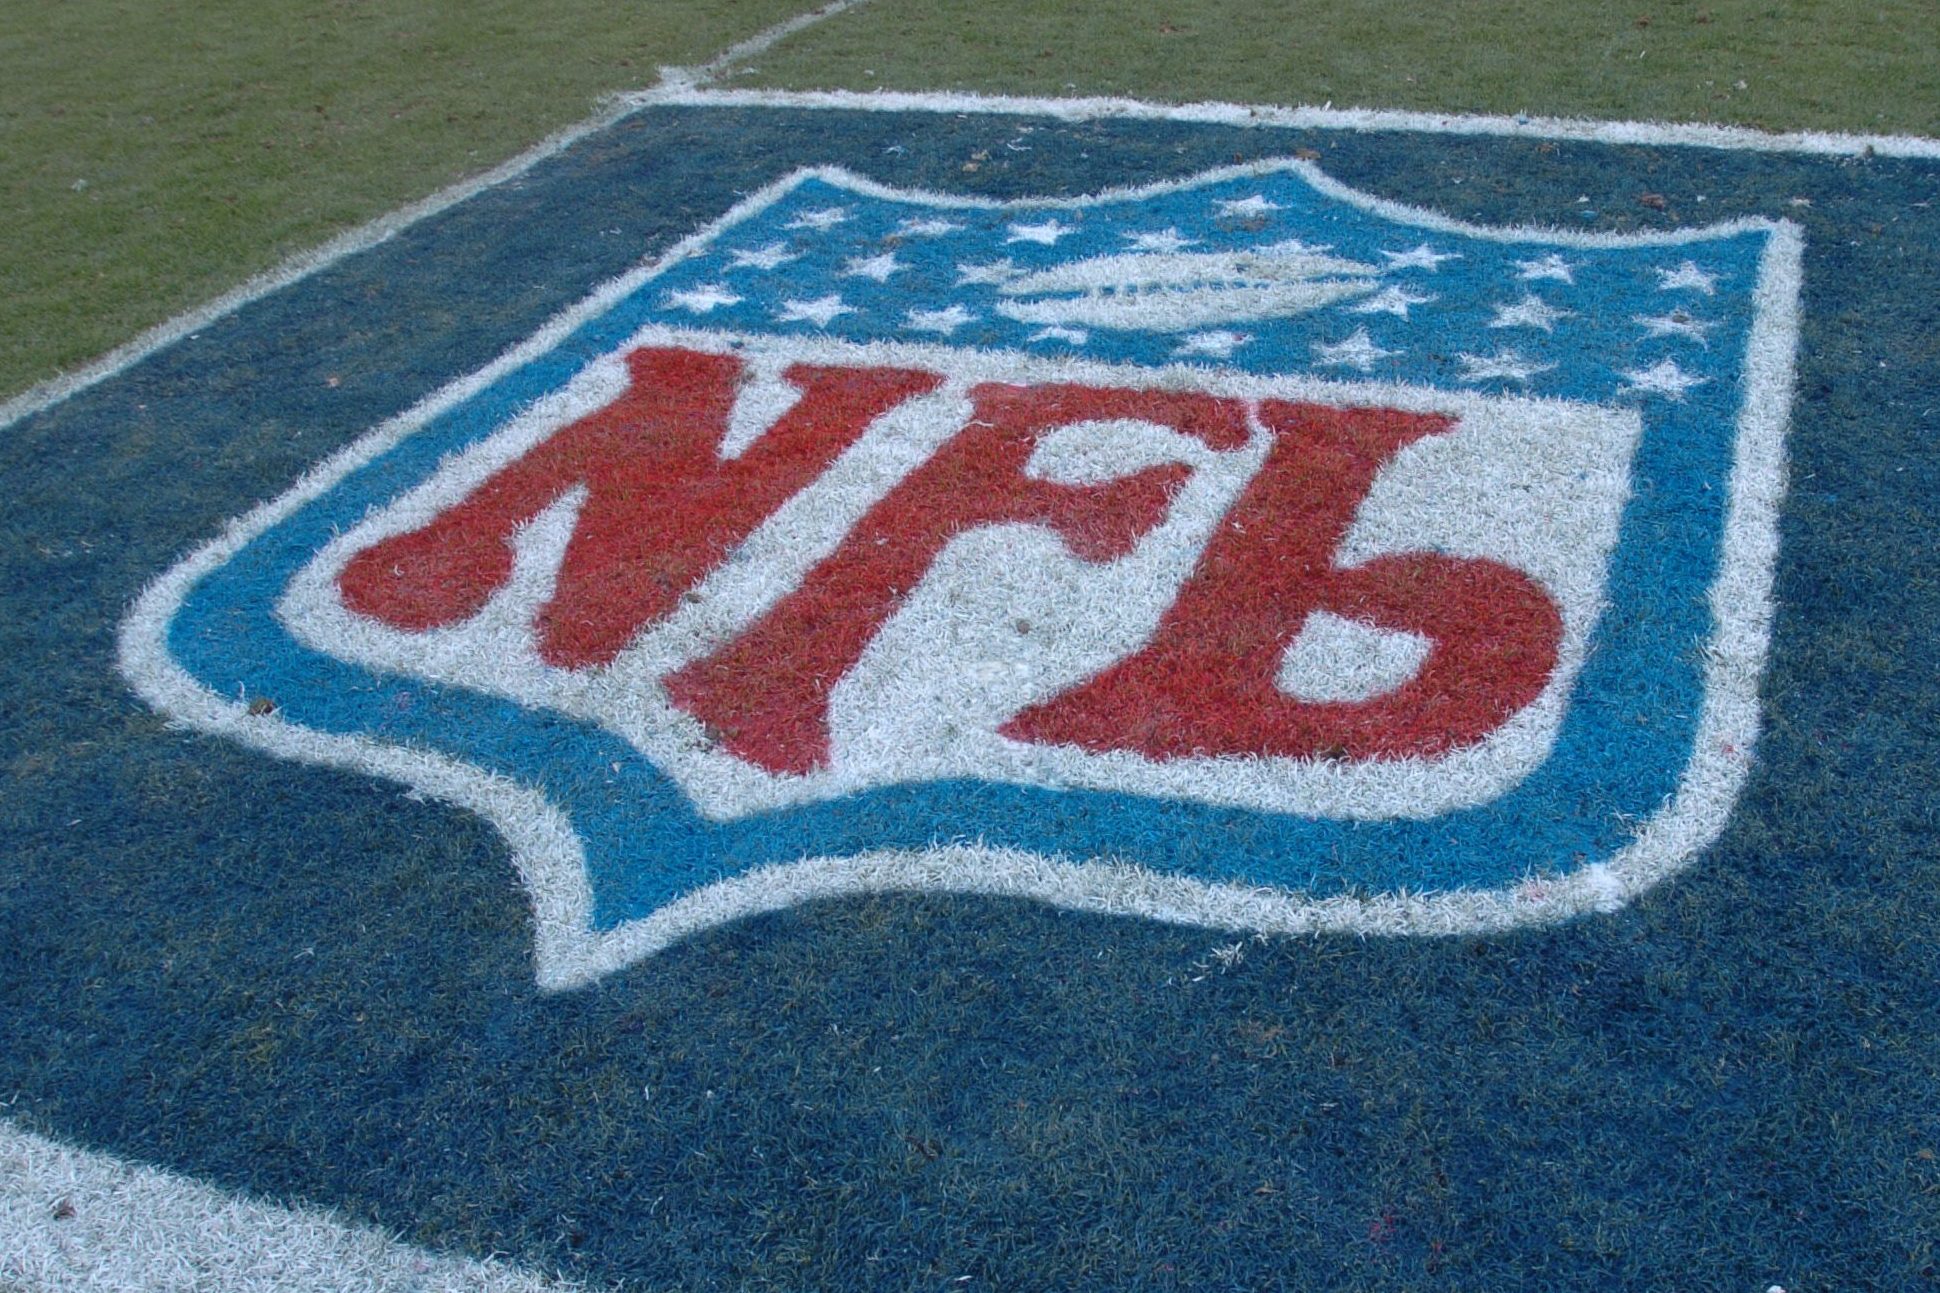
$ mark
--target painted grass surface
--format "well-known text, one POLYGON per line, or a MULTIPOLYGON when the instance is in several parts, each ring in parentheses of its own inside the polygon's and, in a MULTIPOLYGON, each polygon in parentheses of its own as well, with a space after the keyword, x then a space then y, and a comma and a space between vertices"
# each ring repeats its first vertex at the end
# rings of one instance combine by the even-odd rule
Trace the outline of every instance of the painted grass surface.
POLYGON ((198 4, 85 0, 46 6, 13 5, 0 27, 0 203, 8 212, 8 236, 0 242, 0 394, 7 394, 96 356, 150 325, 212 297, 282 257, 494 164, 590 112, 600 94, 654 84, 660 64, 693 64, 808 5, 792 0, 659 0, 647 6, 568 0, 537 7, 496 0, 459 7, 418 0, 397 4, 296 0, 211 0, 198 4))
POLYGON ((1014 117, 706 113, 664 108, 347 263, 252 305, 131 373, 21 423, 0 444, 10 495, 0 569, 12 616, 0 628, 0 764, 11 777, 0 837, 0 1098, 16 1125, 268 1199, 296 1200, 454 1254, 510 1253, 528 1268, 653 1289, 1764 1289, 1923 1289, 1940 1282, 1940 1084, 1934 730, 1933 422, 1940 195, 1932 163, 1513 141, 1039 121, 1024 153, 1014 117), (794 159, 827 154, 846 136, 843 158, 896 182, 995 193, 1099 186, 1110 169, 1157 177, 1308 146, 1340 182, 1494 224, 1567 218, 1609 233, 1707 213, 1795 217, 1806 229, 1808 294, 1764 741, 1740 815, 1699 866, 1621 914, 1507 939, 1243 941, 1000 899, 909 895, 815 903, 721 927, 576 994, 534 991, 530 911, 499 841, 481 820, 356 776, 299 767, 166 727, 114 678, 112 637, 123 607, 185 548, 439 381, 487 361, 600 279, 680 236, 794 159), (1665 210, 1634 201, 1647 176, 1665 210))
POLYGON ((803 34, 725 83, 795 88, 967 89, 987 92, 1100 94, 1179 101, 1205 100, 1714 123, 1778 130, 1813 128, 1868 133, 1940 134, 1940 6, 1921 0, 1852 4, 1834 0, 1636 0, 1626 5, 1518 0, 1436 5, 1409 0, 1356 0, 1343 4, 1259 4, 1246 0, 1076 0, 1050 5, 1028 0, 880 0, 803 34))
MULTIPOLYGON (((290 768, 162 729, 111 681, 106 644, 120 607, 184 542, 284 483, 318 454, 311 400, 379 399, 396 370, 317 354, 271 408, 207 443, 119 403, 85 427, 54 421, 11 437, 7 741, 9 857, 0 903, 23 931, 7 981, 9 1117, 272 1197, 314 1197, 426 1243, 686 1287, 1310 1287, 1933 1288, 1940 1280, 1935 968, 1932 563, 1934 304, 1930 190, 1901 190, 1894 165, 1848 162, 1744 184, 1808 227, 1810 316, 1762 771, 1739 825, 1698 873, 1616 921, 1504 942, 1243 945, 1017 904, 904 897, 802 908, 723 930, 547 1020, 527 996, 528 914, 488 829, 354 778, 290 768), (354 854, 383 915, 366 929, 323 838, 354 854), (347 1135, 292 1090, 382 1110, 347 1135), (62 455, 93 446, 99 470, 77 481, 62 455), (404 1148, 408 1172, 388 1181, 363 1170, 404 1148), (1858 303, 1847 284, 1922 288, 1858 303), (1349 1260, 1287 1270, 1301 1250, 1349 1260)), ((0 172, 16 237, 0 250, 0 392, 91 354, 336 228, 489 164, 669 61, 696 61, 780 13, 656 8, 630 16, 669 44, 568 41, 569 11, 545 12, 555 43, 427 18, 422 40, 362 7, 330 12, 372 26, 358 62, 320 57, 327 22, 306 11, 279 32, 209 29, 185 50, 185 14, 84 2, 33 15, 37 36, 0 32, 0 172), (508 66, 569 63, 580 98, 513 89, 478 61, 482 41, 508 66), (446 106, 437 78, 468 84, 470 116, 446 106)), ((883 1, 781 49, 744 83, 929 85, 1646 116, 1933 133, 1933 12, 1799 29, 1777 105, 1759 78, 1690 115, 1665 106, 1653 83, 1554 73, 1517 23, 1511 47, 1549 97, 1465 100, 1460 79, 1313 84, 1224 49, 1244 31, 1238 12, 1192 24, 1139 11, 930 8, 883 1), (1026 49, 1026 27, 1089 15, 1123 30, 1026 49)), ((1385 155, 1353 177, 1425 202, 1508 192, 1557 156, 1438 142, 1404 184, 1385 155)), ((1640 220, 1631 179, 1569 144, 1548 186, 1640 220)), ((1732 12, 1643 6, 1598 20, 1610 38, 1732 12)), ((1709 158, 1668 193, 1732 194, 1742 161, 1709 158)), ((463 315, 399 326, 458 337, 463 315)), ((1475 34, 1433 57, 1489 57, 1475 34)), ((367 304, 387 291, 383 273, 355 285, 367 304)), ((1771 9, 1775 40, 1804 8, 1771 9)), ((1629 72, 1666 66, 1656 45, 1629 72)), ((1008 135, 962 139, 964 157, 1008 135)), ((1719 48, 1759 49, 1739 28, 1719 48)))

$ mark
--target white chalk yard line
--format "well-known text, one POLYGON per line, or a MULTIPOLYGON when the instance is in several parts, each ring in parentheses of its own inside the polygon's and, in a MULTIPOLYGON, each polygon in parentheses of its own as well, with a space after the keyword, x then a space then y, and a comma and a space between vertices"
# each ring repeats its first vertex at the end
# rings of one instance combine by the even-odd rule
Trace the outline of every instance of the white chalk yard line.
POLYGON ((721 89, 667 83, 630 96, 635 103, 759 106, 905 112, 969 113, 1048 116, 1071 121, 1120 118, 1268 128, 1407 132, 1591 142, 1621 145, 1676 146, 1834 156, 1940 159, 1940 139, 1808 131, 1772 133, 1741 127, 1687 123, 1602 121, 1542 116, 1441 113, 1361 108, 1258 105, 1217 102, 1172 104, 1106 97, 1040 98, 1021 96, 890 91, 721 89))
POLYGON ((829 0, 817 8, 778 23, 730 47, 708 62, 692 68, 666 67, 661 69, 662 87, 681 86, 696 88, 706 86, 734 68, 762 54, 783 40, 811 26, 863 4, 868 0, 829 0))
POLYGON ((0 1289, 126 1291, 145 1293, 286 1293, 354 1289, 383 1293, 569 1293, 580 1286, 545 1278, 502 1263, 437 1254, 400 1242, 373 1229, 346 1224, 317 1209, 276 1205, 230 1194, 179 1175, 62 1144, 0 1121, 0 1289))
POLYGON ((517 177, 584 138, 638 110, 632 99, 613 99, 588 119, 557 133, 497 167, 346 232, 313 249, 299 253, 195 309, 156 326, 73 372, 48 380, 0 404, 0 430, 121 373, 150 356, 275 291, 295 283, 385 241, 412 225, 441 213, 479 193, 517 177))

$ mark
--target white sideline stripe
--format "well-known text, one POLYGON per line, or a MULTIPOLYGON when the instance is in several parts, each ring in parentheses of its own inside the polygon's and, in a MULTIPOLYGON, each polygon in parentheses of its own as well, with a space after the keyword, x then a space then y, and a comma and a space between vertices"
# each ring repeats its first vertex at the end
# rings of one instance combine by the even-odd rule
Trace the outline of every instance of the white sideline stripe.
POLYGON ((1668 122, 1610 122, 1556 117, 1455 114, 1359 108, 1297 107, 1210 102, 1167 104, 1108 97, 1040 98, 962 93, 716 89, 670 82, 628 96, 636 104, 710 105, 1045 116, 1074 121, 1116 118, 1179 121, 1233 126, 1370 131, 1401 131, 1661 146, 1679 146, 1824 155, 1940 159, 1940 139, 1808 131, 1771 133, 1740 127, 1668 122))
POLYGON ((716 79, 736 65, 762 54, 779 42, 810 26, 867 2, 867 0, 831 0, 818 8, 778 23, 730 47, 708 62, 693 68, 665 67, 660 69, 663 86, 701 87, 716 79))
POLYGON ((255 301, 378 244, 422 220, 432 217, 479 193, 521 175, 580 140, 635 111, 639 105, 628 98, 612 98, 591 117, 556 134, 485 173, 453 185, 377 219, 347 231, 313 249, 296 254, 203 305, 152 328, 75 371, 45 381, 0 404, 0 431, 130 368, 151 355, 255 301))
POLYGON ((1050 116, 1067 120, 1129 118, 1292 129, 1389 130, 1845 156, 1880 156, 1940 160, 1940 140, 1909 136, 1873 136, 1820 132, 1770 134, 1737 127, 1645 122, 1600 122, 1548 117, 1515 117, 1217 103, 1171 105, 1102 97, 1068 99, 894 92, 721 90, 707 88, 704 81, 807 26, 855 7, 866 0, 838 0, 766 30, 697 69, 665 68, 661 87, 612 97, 589 118, 554 135, 484 174, 461 182, 292 257, 196 309, 157 325, 74 372, 51 379, 0 403, 0 431, 118 373, 257 299, 380 243, 413 224, 521 174, 587 136, 646 106, 763 106, 855 110, 1050 116))
POLYGON ((348 1225, 320 1210, 279 1206, 225 1193, 186 1177, 66 1145, 0 1122, 0 1288, 46 1290, 139 1290, 143 1293, 333 1293, 349 1289, 374 1293, 567 1293, 582 1286, 542 1277, 501 1263, 436 1254, 401 1242, 368 1227, 348 1225))

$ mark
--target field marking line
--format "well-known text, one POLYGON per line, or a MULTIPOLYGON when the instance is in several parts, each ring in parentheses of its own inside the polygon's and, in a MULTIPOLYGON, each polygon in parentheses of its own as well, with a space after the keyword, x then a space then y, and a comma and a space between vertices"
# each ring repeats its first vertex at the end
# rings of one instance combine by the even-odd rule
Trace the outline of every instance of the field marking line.
POLYGON ((485 190, 516 178, 585 137, 631 114, 639 105, 630 98, 618 97, 607 101, 590 117, 556 133, 500 165, 342 233, 314 248, 299 252, 198 307, 151 328, 74 371, 44 381, 0 403, 0 431, 119 373, 249 304, 383 242, 412 225, 439 214, 485 190))
POLYGON ((661 86, 631 95, 635 103, 693 106, 758 106, 875 111, 1035 115, 1070 121, 1109 119, 1161 120, 1235 126, 1498 136, 1625 145, 1676 146, 1856 157, 1874 156, 1940 161, 1940 138, 1807 131, 1772 133, 1742 127, 1689 123, 1610 121, 1547 116, 1444 113, 1381 109, 1259 105, 1213 101, 1173 104, 1108 97, 1043 98, 1024 96, 892 91, 723 89, 664 82, 661 86))
POLYGON ((412 1246, 368 1226, 345 1224, 320 1208, 279 1206, 220 1190, 182 1175, 59 1143, 0 1121, 0 1235, 0 1287, 40 1290, 92 1289, 145 1290, 155 1293, 275 1293, 354 1288, 383 1293, 570 1293, 580 1287, 495 1261, 442 1254, 412 1246))
POLYGON ((762 54, 781 41, 812 25, 864 4, 868 0, 831 0, 817 8, 782 21, 730 47, 706 63, 693 67, 661 67, 661 87, 679 86, 697 88, 706 86, 739 64, 762 54))

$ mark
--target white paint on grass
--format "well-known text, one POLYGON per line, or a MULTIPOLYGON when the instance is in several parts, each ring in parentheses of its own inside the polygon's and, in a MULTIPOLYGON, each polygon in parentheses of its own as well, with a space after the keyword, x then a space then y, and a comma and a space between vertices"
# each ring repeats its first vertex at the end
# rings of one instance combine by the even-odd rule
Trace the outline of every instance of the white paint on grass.
POLYGON ((581 1286, 541 1277, 498 1262, 440 1255, 402 1243, 368 1227, 349 1225, 316 1208, 281 1206, 224 1192, 184 1177, 56 1142, 0 1120, 0 1289, 64 1293, 469 1293, 567 1293, 581 1286))
POLYGON ((1395 691, 1415 677, 1433 649, 1433 640, 1412 632, 1391 630, 1321 611, 1311 614, 1283 655, 1276 679, 1279 689, 1298 700, 1316 703, 1361 702, 1395 691))
POLYGON ((693 89, 709 84, 751 59, 758 57, 783 40, 807 28, 867 2, 867 0, 830 0, 815 9, 779 22, 728 48, 709 61, 694 68, 664 67, 660 69, 663 86, 693 89))
POLYGON ((1168 104, 1107 97, 1044 98, 962 93, 875 91, 798 91, 692 88, 672 83, 637 95, 637 103, 709 104, 899 112, 972 113, 1041 116, 1070 121, 1112 119, 1157 120, 1278 129, 1409 132, 1591 142, 1623 145, 1668 146, 1832 156, 1940 159, 1940 140, 1913 136, 1884 136, 1815 131, 1765 132, 1739 127, 1687 123, 1599 121, 1567 118, 1400 111, 1368 108, 1296 107, 1211 102, 1168 104))
POLYGON ((662 87, 654 91, 606 95, 593 113, 479 175, 461 181, 343 233, 313 249, 300 252, 203 305, 151 328, 80 368, 38 384, 0 403, 0 431, 119 373, 259 299, 392 238, 404 230, 489 189, 519 177, 587 137, 636 112, 662 90, 697 92, 730 68, 815 23, 856 7, 867 0, 832 0, 815 9, 772 26, 732 46, 707 63, 693 69, 661 68, 662 87))
POLYGON ((194 337, 198 332, 251 303, 384 242, 417 223, 437 215, 478 194, 522 175, 580 141, 628 116, 640 106, 633 98, 612 98, 588 119, 557 133, 497 167, 346 232, 311 250, 296 254, 261 275, 254 276, 206 304, 156 326, 75 371, 43 382, 0 404, 0 431, 122 372, 167 347, 194 337))
POLYGON ((1182 332, 1216 323, 1244 323, 1296 315, 1375 290, 1378 267, 1313 254, 1294 243, 1236 252, 1206 253, 1143 251, 1086 258, 1000 281, 997 292, 1012 299, 998 303, 997 312, 1023 323, 1182 332))
MULTIPOLYGON (((1801 243, 1795 226, 1758 220, 1632 236, 1477 228, 1353 192, 1303 163, 1266 163, 1219 174, 1293 166, 1319 190, 1404 224, 1508 242, 1566 247, 1681 245, 1753 229, 1767 233, 1732 477, 1728 540, 1714 594, 1715 624, 1697 743, 1679 792, 1625 850, 1541 889, 1328 899, 1162 876, 1107 860, 1068 860, 969 847, 806 860, 738 875, 611 931, 594 931, 580 845, 563 814, 538 794, 442 757, 365 738, 311 732, 201 688, 167 653, 165 627, 189 589, 259 534, 451 407, 554 346, 570 331, 720 235, 720 226, 696 232, 662 258, 606 285, 487 368, 439 392, 319 466, 287 494, 242 518, 151 586, 123 625, 122 671, 150 704, 189 724, 297 759, 375 772, 482 814, 506 834, 534 904, 536 978, 548 989, 581 985, 710 924, 814 896, 908 887, 1018 894, 1082 908, 1265 932, 1484 932, 1615 907, 1677 869, 1723 828, 1757 733, 1756 680, 1766 642, 1786 411, 1790 400, 1801 243)), ((699 590, 721 618, 652 629, 609 670, 576 675, 572 686, 591 688, 640 668, 650 681, 707 639, 724 642, 735 624, 773 604, 800 577, 761 581, 746 570, 803 568, 834 548, 867 508, 969 416, 960 381, 896 408, 873 431, 837 462, 856 473, 852 486, 796 495, 750 538, 747 562, 732 562, 699 590)), ((1490 423, 1452 402, 1472 399, 1494 419, 1526 403, 1532 413, 1499 425, 1510 450, 1490 453, 1487 437, 1434 436, 1396 457, 1427 456, 1417 473, 1383 472, 1342 548, 1343 563, 1421 543, 1480 556, 1494 540, 1473 534, 1384 533, 1382 517, 1423 511, 1379 506, 1381 489, 1425 490, 1472 472, 1483 490, 1493 464, 1531 455, 1514 427, 1540 434, 1539 402, 1314 382, 1316 397, 1422 405, 1490 423), (1482 457, 1436 468, 1435 454, 1482 457)), ((695 734, 651 722, 650 687, 619 688, 585 709, 679 767, 729 816, 813 778, 775 778, 720 756, 695 734)), ((376 518, 357 542, 415 527, 622 378, 612 359, 490 441, 376 518)), ((1292 784, 1322 798, 1280 808, 1351 815, 1358 795, 1370 815, 1422 815, 1439 809, 1393 765, 1348 770, 1323 762, 1292 784), (1342 791, 1330 778, 1372 775, 1372 789, 1342 791)), ((1252 804, 1222 776, 1125 756, 1075 754, 1054 772, 1075 784, 1252 804), (1087 779, 1086 758, 1104 770, 1087 779)), ((1595 593, 1579 595, 1572 626, 1569 585, 1596 563, 1542 552, 1547 540, 1531 530, 1509 562, 1541 579, 1565 611, 1565 666, 1594 621, 1595 593)), ((830 776, 853 775, 870 764, 869 681, 876 660, 894 649, 897 618, 833 696, 832 721, 854 739, 830 776)), ((291 591, 279 613, 308 633, 329 622, 327 574, 349 554, 347 535, 291 591)), ((1555 721, 1541 698, 1498 733, 1515 762, 1546 747, 1540 728, 1555 721)), ((738 219, 767 208, 811 174, 862 191, 871 185, 837 171, 788 176, 736 208, 738 219)), ((1042 685, 1036 662, 986 653, 972 665, 978 677, 1042 685)), ((1186 370, 1184 384, 1231 383, 1233 396, 1277 394, 1288 381, 1186 370)), ((364 620, 332 646, 375 663, 384 661, 384 629, 364 620)), ((567 523, 556 518, 530 539, 525 596, 544 586, 544 557, 567 523)), ((512 695, 548 679, 514 651, 492 685, 512 695)), ((879 344, 856 348, 883 362, 924 364, 940 354, 925 347, 879 344)), ((1046 372, 1110 380, 1100 366, 1067 359, 1046 372)), ((1441 794, 1473 795, 1472 778, 1448 777, 1441 794)), ((1007 779, 1040 780, 1043 767, 1018 766, 1007 779)), ((491 669, 474 655, 466 667, 473 685, 491 669)), ((1097 197, 1027 204, 1054 211, 1097 197)), ((570 686, 552 693, 560 707, 576 706, 570 686)), ((1135 194, 1206 181, 1203 176, 1130 192, 1135 194)), ((939 196, 940 206, 1000 205, 939 196)), ((946 368, 984 361, 953 353, 946 368)))

